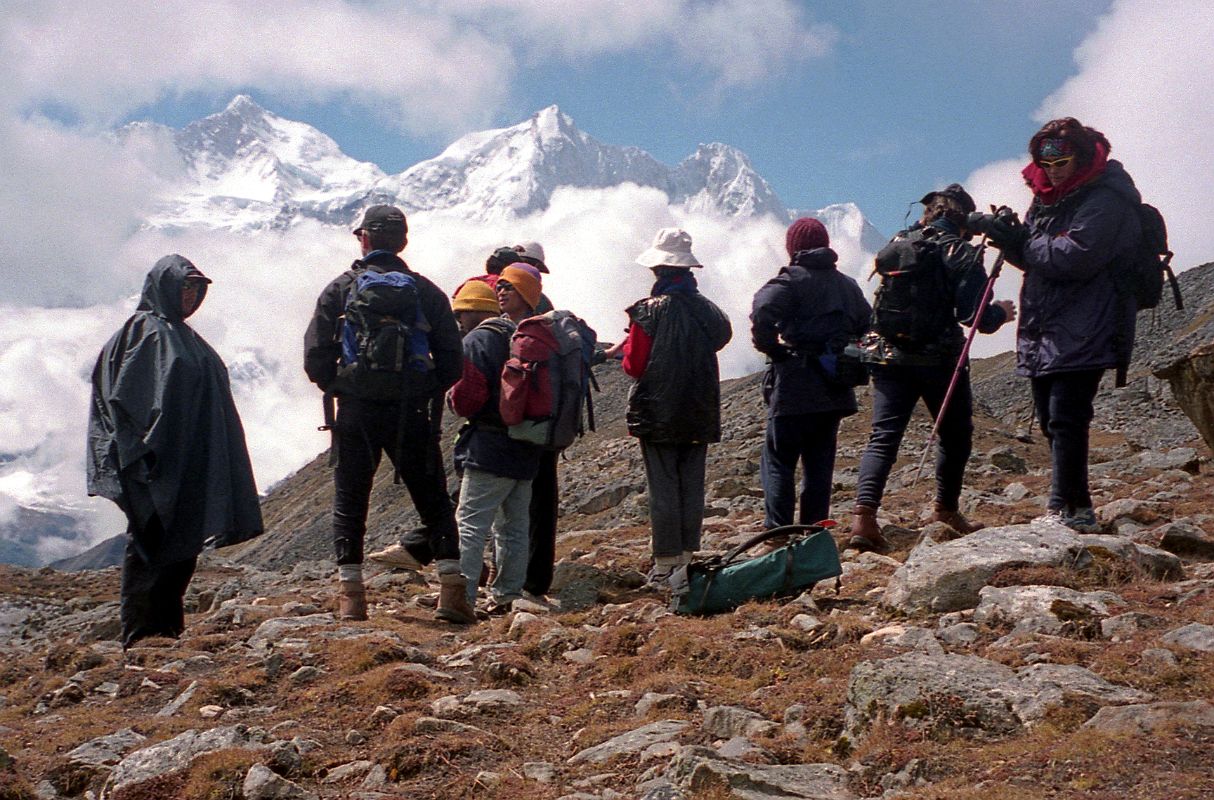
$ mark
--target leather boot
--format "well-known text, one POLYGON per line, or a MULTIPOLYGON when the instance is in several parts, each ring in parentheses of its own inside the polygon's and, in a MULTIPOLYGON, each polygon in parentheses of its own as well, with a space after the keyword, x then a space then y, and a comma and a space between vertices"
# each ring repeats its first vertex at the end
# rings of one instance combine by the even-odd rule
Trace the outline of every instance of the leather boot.
POLYGON ((848 542, 847 549, 854 549, 862 552, 871 551, 879 553, 887 553, 891 548, 888 542, 882 534, 876 517, 877 509, 872 507, 857 504, 853 510, 853 518, 851 528, 851 536, 848 542))
POLYGON ((940 502, 936 502, 933 513, 930 518, 929 522, 942 522, 963 535, 975 532, 983 528, 981 523, 972 523, 958 510, 945 508, 940 502))
POLYGON ((468 603, 466 591, 466 580, 462 574, 456 573, 439 573, 440 591, 438 605, 435 612, 435 618, 440 620, 463 625, 474 624, 477 620, 475 609, 468 603))
POLYGON ((341 581, 339 599, 339 618, 343 620, 358 621, 364 621, 368 619, 365 589, 363 583, 358 581, 341 581))

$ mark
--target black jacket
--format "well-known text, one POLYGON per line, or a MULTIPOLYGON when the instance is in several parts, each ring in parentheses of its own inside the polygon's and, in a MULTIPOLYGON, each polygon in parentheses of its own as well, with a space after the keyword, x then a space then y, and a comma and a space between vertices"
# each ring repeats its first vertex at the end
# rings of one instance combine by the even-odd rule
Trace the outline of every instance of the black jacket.
POLYGON ((93 371, 88 440, 87 493, 113 500, 127 513, 136 550, 151 566, 163 566, 196 557, 208 541, 220 547, 249 539, 263 530, 258 496, 240 419, 232 398, 226 366, 212 348, 182 319, 181 290, 191 263, 177 254, 160 259, 148 274, 138 309, 102 349, 93 371), (165 533, 153 537, 149 522, 158 517, 165 533))
POLYGON ((774 382, 769 404, 769 415, 778 416, 833 411, 849 414, 857 410, 854 389, 828 385, 815 357, 827 345, 840 345, 857 339, 868 327, 871 309, 856 281, 836 270, 837 255, 830 247, 798 252, 790 265, 784 267, 754 295, 751 315, 753 344, 757 350, 773 359, 768 377, 774 382))
POLYGON ((1004 311, 989 301, 982 310, 978 306, 988 277, 983 262, 983 250, 957 235, 955 228, 943 218, 928 226, 917 223, 910 228, 897 234, 878 256, 880 260, 887 249, 900 246, 900 242, 914 238, 929 240, 936 245, 943 268, 943 286, 948 295, 946 303, 952 310, 952 319, 948 321, 938 339, 919 352, 906 352, 873 331, 865 337, 866 348, 865 359, 871 363, 914 366, 939 366, 955 364, 964 346, 965 337, 960 324, 977 325, 979 333, 992 334, 1007 321, 1004 311))
POLYGON ((350 287, 360 269, 368 269, 383 273, 393 271, 409 273, 416 281, 421 310, 431 328, 428 337, 439 393, 444 392, 459 379, 462 368, 461 338, 447 296, 428 279, 410 270, 405 262, 396 255, 380 251, 353 263, 351 268, 329 283, 319 296, 314 314, 304 337, 304 366, 309 379, 323 390, 328 390, 336 378, 341 350, 340 339, 341 321, 350 287))
POLYGON ((719 442, 721 437, 719 371, 716 355, 732 338, 732 330, 728 318, 718 307, 699 293, 676 292, 643 298, 627 310, 632 324, 639 325, 653 342, 644 372, 631 389, 626 419, 630 434, 656 443, 681 444, 719 442))

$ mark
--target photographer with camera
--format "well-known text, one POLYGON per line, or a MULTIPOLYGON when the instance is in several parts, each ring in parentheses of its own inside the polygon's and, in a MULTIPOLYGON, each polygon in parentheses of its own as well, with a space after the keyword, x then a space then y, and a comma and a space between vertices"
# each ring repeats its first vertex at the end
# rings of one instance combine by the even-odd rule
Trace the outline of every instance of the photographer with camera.
POLYGON ((975 215, 970 224, 984 232, 1010 263, 1022 270, 1021 315, 1017 336, 1017 374, 1030 378, 1037 417, 1052 452, 1052 484, 1046 514, 1079 532, 1099 532, 1088 483, 1089 426, 1094 415, 1093 403, 1104 370, 1129 364, 1134 338, 1136 309, 1133 296, 1117 290, 1114 272, 1133 256, 1143 235, 1137 208, 1142 198, 1120 162, 1107 158, 1112 147, 1102 133, 1068 117, 1047 122, 1028 142, 1032 160, 1021 172, 1034 197, 1022 225, 1007 208, 994 215, 975 215))
POLYGON ((921 398, 938 425, 935 504, 931 520, 942 521, 964 535, 980 528, 965 518, 959 507, 964 472, 972 447, 972 399, 961 324, 976 326, 979 332, 992 333, 1016 316, 1013 302, 1004 299, 980 307, 988 279, 983 264, 983 249, 970 243, 966 217, 976 209, 973 199, 958 183, 929 193, 919 201, 924 205, 923 219, 896 235, 877 256, 875 272, 882 278, 874 298, 871 331, 862 341, 872 377, 872 431, 860 464, 849 548, 882 552, 890 549, 875 516, 913 411, 921 398))

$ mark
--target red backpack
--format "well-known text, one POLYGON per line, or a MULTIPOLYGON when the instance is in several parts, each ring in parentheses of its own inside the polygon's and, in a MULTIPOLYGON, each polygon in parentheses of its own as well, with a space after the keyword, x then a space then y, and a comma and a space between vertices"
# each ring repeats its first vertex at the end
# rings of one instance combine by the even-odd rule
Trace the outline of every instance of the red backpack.
POLYGON ((593 407, 588 388, 594 379, 589 369, 597 340, 595 332, 569 311, 559 310, 522 320, 512 337, 509 357, 502 371, 499 410, 510 437, 535 444, 547 450, 562 451, 587 429, 594 430, 593 407))

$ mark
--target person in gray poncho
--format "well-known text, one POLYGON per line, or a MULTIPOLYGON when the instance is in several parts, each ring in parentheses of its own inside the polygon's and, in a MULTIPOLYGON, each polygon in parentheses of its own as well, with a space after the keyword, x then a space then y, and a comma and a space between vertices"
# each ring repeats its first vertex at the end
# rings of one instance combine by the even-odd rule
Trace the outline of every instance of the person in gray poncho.
POLYGON ((178 637, 184 630, 183 598, 204 545, 225 546, 252 538, 264 530, 257 492, 240 420, 232 398, 226 366, 220 357, 185 321, 201 304, 210 281, 186 258, 175 254, 160 258, 148 274, 137 310, 102 349, 93 371, 88 441, 87 486, 89 495, 104 497, 116 503, 129 518, 122 578, 120 611, 123 647, 149 636, 178 637))

